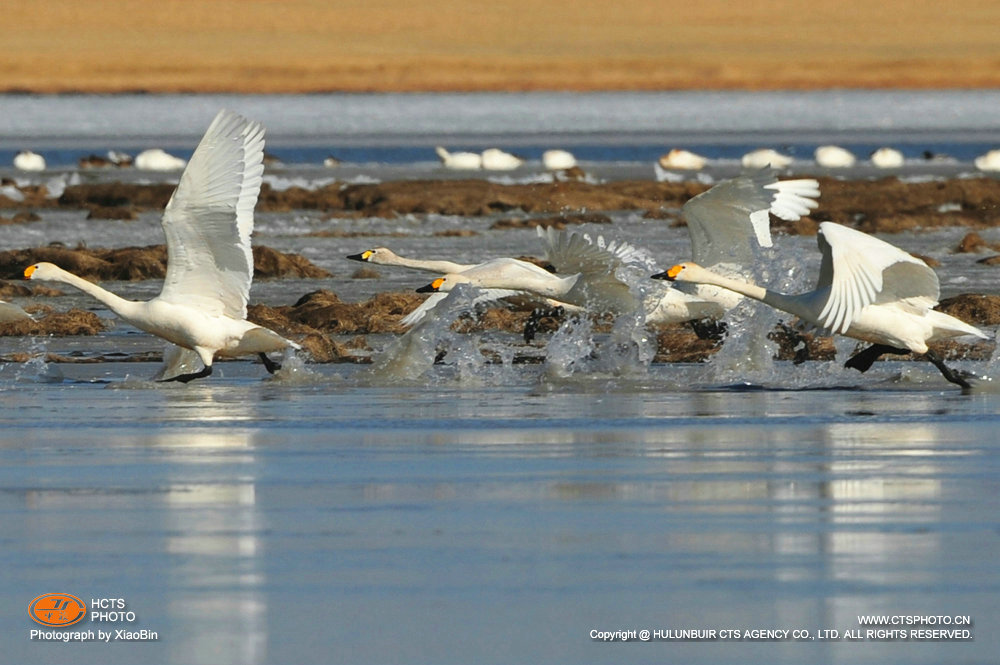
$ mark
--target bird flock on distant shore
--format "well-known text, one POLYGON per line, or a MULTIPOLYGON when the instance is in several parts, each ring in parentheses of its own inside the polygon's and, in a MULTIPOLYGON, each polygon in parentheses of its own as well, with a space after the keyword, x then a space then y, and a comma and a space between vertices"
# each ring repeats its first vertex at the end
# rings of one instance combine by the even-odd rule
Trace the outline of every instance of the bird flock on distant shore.
MULTIPOLYGON (((940 295, 937 275, 924 262, 882 240, 832 222, 821 222, 818 240, 822 261, 816 289, 796 295, 779 293, 753 283, 760 247, 771 247, 770 215, 794 221, 814 211, 821 191, 815 179, 778 180, 775 168, 782 165, 780 153, 760 152, 746 157, 743 174, 718 184, 685 203, 681 212, 690 236, 690 259, 663 271, 649 253, 622 241, 539 227, 546 267, 512 257, 496 257, 478 264, 461 264, 445 259, 415 259, 401 256, 381 246, 346 256, 353 260, 436 273, 436 278, 417 290, 431 295, 401 321, 413 331, 426 319, 439 316, 453 290, 473 291, 476 301, 491 302, 514 297, 535 302, 538 308, 577 317, 596 315, 637 317, 644 324, 720 320, 745 297, 786 312, 816 329, 857 339, 870 345, 848 359, 846 366, 864 372, 883 354, 913 353, 930 360, 947 380, 968 390, 968 377, 946 366, 927 344, 956 337, 989 338, 984 331, 934 309, 940 295)), ((271 330, 246 321, 253 266, 250 246, 254 211, 264 171, 264 129, 260 124, 225 109, 216 116, 188 162, 171 166, 185 169, 162 217, 168 255, 167 274, 160 294, 149 301, 129 301, 47 262, 26 267, 25 279, 61 282, 91 295, 123 320, 168 342, 157 380, 186 382, 210 375, 216 357, 258 356, 270 373, 282 367, 268 353, 294 354, 300 345, 271 330)), ((439 147, 438 154, 447 168, 514 169, 524 160, 503 151, 451 152, 439 147)), ((833 164, 846 164, 854 156, 828 145, 822 155, 833 164)), ((673 168, 698 168, 695 154, 674 153, 673 168)), ((567 151, 552 151, 551 163, 561 169, 576 163, 567 151)), ((152 155, 162 165, 172 164, 162 155, 152 155)), ((18 313, 0 308, 0 317, 18 313)), ((878 159, 895 160, 888 152, 878 159)))

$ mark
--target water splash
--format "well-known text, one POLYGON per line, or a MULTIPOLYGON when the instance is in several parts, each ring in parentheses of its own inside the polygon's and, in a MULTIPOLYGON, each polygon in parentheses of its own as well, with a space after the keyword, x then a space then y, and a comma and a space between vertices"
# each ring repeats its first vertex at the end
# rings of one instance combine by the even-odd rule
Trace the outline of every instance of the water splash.
POLYGON ((484 361, 478 347, 478 343, 470 343, 468 335, 464 338, 451 330, 452 323, 461 314, 474 311, 479 289, 461 283, 433 308, 413 327, 376 356, 368 377, 376 382, 401 383, 417 381, 423 378, 429 369, 440 359, 448 358, 448 364, 460 366, 459 377, 475 375, 474 367, 482 365, 484 361))

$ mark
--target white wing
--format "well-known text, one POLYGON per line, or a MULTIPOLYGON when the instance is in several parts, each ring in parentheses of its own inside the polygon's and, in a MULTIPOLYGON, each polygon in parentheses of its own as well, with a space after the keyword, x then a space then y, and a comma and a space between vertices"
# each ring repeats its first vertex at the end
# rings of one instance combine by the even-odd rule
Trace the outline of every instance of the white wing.
POLYGON ((650 268, 656 264, 651 254, 622 241, 607 241, 600 235, 595 241, 588 235, 569 232, 551 227, 537 227, 537 233, 546 246, 546 259, 559 274, 568 274, 581 273, 585 276, 597 274, 612 273, 620 266, 628 264, 640 265, 645 268, 650 268))
POLYGON ((822 255, 820 274, 817 290, 829 289, 829 297, 818 318, 824 327, 834 332, 845 333, 864 308, 874 303, 898 302, 918 310, 933 307, 939 298, 939 284, 937 276, 925 263, 893 245, 859 231, 830 222, 822 222, 819 227, 818 242, 822 255))
POLYGON ((224 109, 217 115, 193 154, 161 219, 168 247, 168 267, 161 298, 170 302, 194 306, 209 313, 245 318, 253 267, 250 237, 253 229, 253 213, 262 180, 264 136, 263 126, 224 109))
POLYGON ((754 254, 751 237, 762 247, 771 247, 769 212, 773 212, 785 220, 796 220, 818 204, 812 199, 819 196, 818 181, 811 180, 778 181, 770 168, 722 182, 688 201, 682 208, 682 215, 687 223, 692 245, 692 259, 707 268, 723 263, 745 266, 753 262, 754 254))
POLYGON ((475 294, 468 303, 469 307, 480 303, 496 301, 508 297, 523 295, 523 291, 503 289, 474 287, 470 285, 460 285, 468 288, 458 289, 457 291, 432 293, 424 302, 402 319, 400 323, 405 326, 414 326, 428 317, 434 318, 447 308, 443 303, 451 294, 461 292, 467 298, 469 289, 474 289, 475 294))

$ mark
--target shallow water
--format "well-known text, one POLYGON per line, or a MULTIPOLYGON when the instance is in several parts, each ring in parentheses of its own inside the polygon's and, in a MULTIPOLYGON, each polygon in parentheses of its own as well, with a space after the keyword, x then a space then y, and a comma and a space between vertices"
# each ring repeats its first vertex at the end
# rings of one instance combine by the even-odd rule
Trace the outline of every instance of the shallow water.
MULTIPOLYGON (((30 350, 36 360, 0 365, 0 606, 1 662, 20 663, 465 663, 696 662, 709 663, 992 663, 999 648, 1000 455, 996 443, 1000 395, 993 381, 964 396, 926 363, 883 361, 863 376, 832 363, 781 364, 754 350, 725 350, 713 364, 648 365, 618 357, 608 338, 566 328, 540 364, 484 363, 466 337, 439 331, 451 351, 441 366, 416 353, 411 378, 375 373, 367 366, 290 364, 274 379, 253 362, 221 362, 214 376, 186 386, 151 384, 151 363, 44 364, 43 351, 87 357, 118 351, 158 351, 162 344, 121 324, 95 339, 0 339, 0 354, 30 350), (120 599, 135 621, 86 620, 66 630, 150 630, 157 641, 63 643, 31 639, 28 605, 38 595, 58 592, 91 600, 120 599), (866 634, 858 615, 949 616, 950 624, 888 624, 886 629, 969 629, 972 640, 879 639, 866 634), (641 630, 716 630, 711 640, 639 639, 641 630), (807 630, 788 639, 721 638, 721 630, 807 630), (591 631, 637 631, 629 643, 599 641, 591 631)), ((314 288, 329 288, 348 300, 424 284, 427 276, 384 269, 379 280, 357 280, 343 255, 367 249, 373 238, 311 238, 320 219, 306 213, 258 216, 256 242, 303 254, 336 274, 332 280, 257 282, 252 300, 285 305, 314 288)), ((539 251, 533 231, 489 232, 492 219, 431 218, 322 221, 324 227, 348 231, 370 226, 405 234, 377 242, 419 255, 441 252, 462 260, 539 251), (433 233, 461 225, 482 231, 473 238, 441 238, 433 233)), ((102 246, 160 243, 156 214, 134 223, 86 223, 82 216, 59 211, 33 224, 0 226, 0 247, 23 247, 49 240, 102 246)), ((991 270, 950 251, 964 231, 949 229, 890 237, 898 245, 939 259, 943 293, 996 292, 991 270)), ((71 123, 94 108, 113 108, 115 98, 17 98, 42 118, 63 118, 69 127, 41 120, 24 136, 81 137, 77 147, 108 130, 71 123)), ((818 261, 813 238, 784 238, 767 263, 772 281, 810 288, 818 261)), ((686 232, 625 214, 615 216, 614 233, 669 260, 687 249, 686 232)), ((178 116, 201 128, 219 99, 183 99, 178 116)), ((432 165, 380 166, 375 175, 437 173, 432 165)), ((150 297, 159 284, 106 284, 130 297, 150 297)), ((995 361, 955 363, 979 376, 1000 377, 995 361)), ((967 114, 944 134, 992 131, 967 114)), ((774 320, 761 315, 742 322, 743 335, 759 336, 774 320)), ((510 338, 485 333, 471 340, 502 351, 510 338)), ((250 113, 275 99, 237 98, 232 105, 250 113)), ((893 96, 860 118, 894 117, 893 96)), ((69 294, 49 302, 59 308, 94 305, 69 294)), ((481 125, 503 135, 507 119, 481 125)), ((618 116, 619 129, 636 119, 631 110, 618 116)), ((617 125, 595 129, 610 143, 617 125)), ((306 169, 292 177, 322 178, 321 172, 306 169)))

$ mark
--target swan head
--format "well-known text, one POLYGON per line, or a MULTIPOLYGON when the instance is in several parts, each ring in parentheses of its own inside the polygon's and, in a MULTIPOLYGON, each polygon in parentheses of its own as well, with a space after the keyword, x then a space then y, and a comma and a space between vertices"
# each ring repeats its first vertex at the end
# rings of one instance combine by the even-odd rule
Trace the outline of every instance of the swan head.
POLYGON ((23 275, 25 280, 57 280, 63 271, 54 264, 46 262, 40 262, 27 267, 24 271, 23 275))
POLYGON ((666 271, 651 276, 651 278, 671 281, 692 282, 699 281, 696 279, 698 271, 702 269, 699 265, 692 262, 686 262, 675 265, 666 271))
POLYGON ((347 259, 365 262, 379 263, 379 259, 387 259, 394 255, 391 251, 383 247, 379 247, 356 254, 348 255, 347 259))
POLYGON ((449 274, 436 279, 429 284, 416 289, 416 291, 422 293, 445 292, 449 292, 459 284, 467 284, 472 282, 467 276, 457 274, 449 274))

